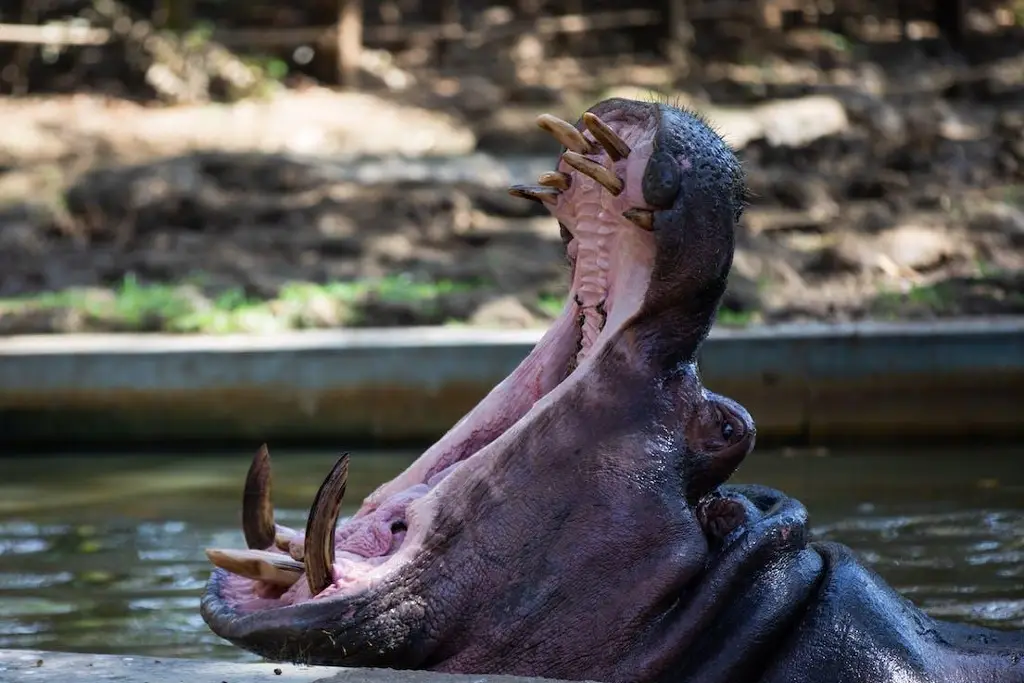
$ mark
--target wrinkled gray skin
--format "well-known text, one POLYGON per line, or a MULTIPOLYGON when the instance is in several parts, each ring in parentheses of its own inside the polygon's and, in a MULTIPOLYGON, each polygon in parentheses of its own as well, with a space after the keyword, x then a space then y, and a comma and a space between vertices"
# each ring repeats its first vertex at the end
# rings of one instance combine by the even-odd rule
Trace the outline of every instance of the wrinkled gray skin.
POLYGON ((930 619, 887 586, 842 546, 809 541, 804 507, 778 492, 764 488, 722 486, 754 445, 754 424, 744 408, 703 388, 694 357, 709 330, 731 266, 735 223, 741 213, 744 191, 739 164, 724 143, 697 118, 667 105, 608 99, 590 109, 610 122, 648 117, 657 125, 656 150, 644 179, 644 197, 655 210, 656 263, 642 306, 618 331, 566 397, 539 410, 528 427, 485 456, 493 460, 488 468, 460 469, 450 477, 415 557, 380 584, 359 594, 241 615, 222 590, 228 574, 215 570, 202 603, 203 616, 215 632, 242 647, 272 659, 324 664, 534 675, 570 679, 656 682, 886 682, 1007 683, 1024 681, 1024 635, 945 623, 930 619), (665 161, 685 158, 684 169, 665 161))

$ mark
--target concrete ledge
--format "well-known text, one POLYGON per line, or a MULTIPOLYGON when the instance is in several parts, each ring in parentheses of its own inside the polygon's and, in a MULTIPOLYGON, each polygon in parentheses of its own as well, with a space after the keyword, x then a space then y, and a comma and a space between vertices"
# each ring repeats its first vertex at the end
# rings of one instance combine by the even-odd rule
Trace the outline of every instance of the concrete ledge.
POLYGON ((214 661, 134 656, 94 655, 22 650, 0 650, 0 681, 10 682, 61 683, 98 680, 114 683, 227 683, 516 683, 550 683, 550 679, 481 675, 454 675, 426 672, 400 671, 377 669, 345 669, 326 667, 302 667, 290 665, 258 663, 248 664, 214 661))
MULTIPOLYGON (((168 443, 181 440, 242 441, 329 441, 335 446, 369 442, 384 444, 435 440, 517 365, 541 336, 542 331, 497 331, 439 328, 400 329, 320 331, 271 336, 181 337, 158 335, 16 337, 0 340, 0 446, 108 443, 168 443)), ((755 415, 761 439, 812 442, 857 438, 1021 437, 1024 433, 1024 317, 912 324, 791 325, 715 331, 702 351, 701 368, 707 387, 741 401, 755 415)))

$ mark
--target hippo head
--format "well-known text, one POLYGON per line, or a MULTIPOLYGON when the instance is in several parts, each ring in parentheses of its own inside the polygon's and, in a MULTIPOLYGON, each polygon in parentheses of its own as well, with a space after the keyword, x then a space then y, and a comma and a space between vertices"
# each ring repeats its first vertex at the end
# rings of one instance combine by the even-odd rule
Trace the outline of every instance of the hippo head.
POLYGON ((354 516, 335 526, 348 464, 343 456, 317 495, 304 534, 275 525, 268 495, 268 461, 265 450, 256 457, 246 487, 243 523, 249 550, 211 550, 215 569, 202 602, 203 617, 216 634, 269 659, 319 664, 528 674, 567 678, 625 678, 657 659, 665 614, 690 599, 734 511, 716 492, 754 445, 754 424, 743 407, 702 387, 695 360, 725 289, 734 251, 734 230, 745 196, 741 166, 728 146, 699 117, 664 103, 611 99, 593 106, 576 125, 545 115, 537 121, 565 146, 555 171, 543 174, 537 186, 514 186, 511 193, 545 203, 559 223, 573 276, 564 310, 526 359, 467 415, 404 472, 374 491, 354 516))

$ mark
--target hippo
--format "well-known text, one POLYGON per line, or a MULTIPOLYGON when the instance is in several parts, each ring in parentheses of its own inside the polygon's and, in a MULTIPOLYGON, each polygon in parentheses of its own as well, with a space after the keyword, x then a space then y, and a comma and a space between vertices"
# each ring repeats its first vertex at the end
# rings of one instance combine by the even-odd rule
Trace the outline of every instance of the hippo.
POLYGON ((1024 683, 1024 633, 936 621, 889 587, 848 548, 811 538, 806 508, 776 489, 727 483, 755 445, 755 423, 746 408, 703 387, 696 357, 714 322, 734 257, 736 228, 747 199, 742 165, 725 141, 701 117, 670 104, 614 98, 596 103, 574 124, 545 114, 537 122, 563 145, 556 169, 509 191, 545 206, 558 221, 571 276, 564 309, 521 364, 406 470, 367 497, 353 516, 337 523, 350 461, 340 456, 313 500, 305 530, 286 529, 273 518, 269 452, 259 449, 245 481, 241 520, 247 549, 209 549, 214 569, 201 602, 202 617, 215 634, 266 659, 299 663, 635 683, 822 683, 1024 683))

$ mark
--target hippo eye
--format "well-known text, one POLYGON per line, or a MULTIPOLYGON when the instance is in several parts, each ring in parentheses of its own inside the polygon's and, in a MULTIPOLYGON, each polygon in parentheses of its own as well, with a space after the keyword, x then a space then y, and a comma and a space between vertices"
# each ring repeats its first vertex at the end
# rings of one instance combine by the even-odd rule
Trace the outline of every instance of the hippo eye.
POLYGON ((741 430, 736 424, 733 415, 727 411, 719 409, 721 436, 724 442, 728 444, 732 443, 736 437, 740 434, 741 430))

